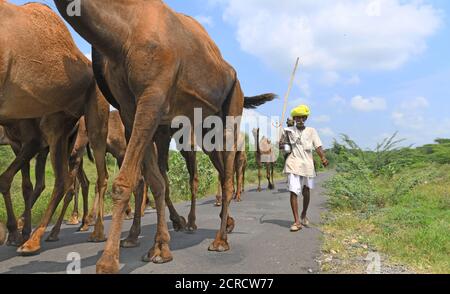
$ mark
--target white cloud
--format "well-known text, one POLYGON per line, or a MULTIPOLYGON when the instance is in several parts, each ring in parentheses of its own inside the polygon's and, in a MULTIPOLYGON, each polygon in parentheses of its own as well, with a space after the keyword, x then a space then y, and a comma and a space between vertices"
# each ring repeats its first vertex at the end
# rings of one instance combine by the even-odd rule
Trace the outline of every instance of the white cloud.
POLYGON ((356 85, 360 84, 361 81, 359 76, 357 75, 353 75, 344 82, 348 85, 356 85))
POLYGON ((394 124, 398 127, 406 129, 419 130, 423 130, 425 127, 425 118, 421 115, 416 115, 412 113, 406 112, 408 113, 400 112, 392 112, 392 117, 394 124))
POLYGON ((375 97, 369 98, 365 98, 361 96, 356 96, 352 98, 351 104, 352 108, 353 108, 359 111, 368 112, 374 111, 385 110, 387 106, 386 101, 384 98, 375 97))
POLYGON ((318 130, 319 134, 325 137, 334 137, 335 135, 334 131, 331 128, 327 127, 325 128, 321 128, 318 130))
POLYGON ((300 55, 302 68, 332 72, 362 70, 391 70, 399 68, 415 56, 425 51, 427 47, 427 39, 436 33, 442 23, 443 13, 423 1, 385 0, 344 0, 338 1, 316 0, 282 0, 217 0, 212 2, 225 5, 224 20, 236 26, 237 38, 243 50, 260 58, 268 64, 284 72, 290 72, 293 62, 300 55))
POLYGON ((211 16, 199 15, 197 16, 193 17, 204 26, 214 27, 215 24, 213 18, 211 16))
POLYGON ((298 98, 293 100, 292 99, 289 103, 289 106, 292 107, 296 107, 300 105, 312 105, 312 101, 310 99, 306 98, 298 98))
POLYGON ((424 97, 416 97, 416 98, 402 102, 402 108, 405 109, 409 110, 414 109, 422 109, 430 107, 428 106, 430 105, 428 100, 424 97))
POLYGON ((321 80, 321 83, 326 86, 333 86, 340 81, 341 77, 340 76, 337 72, 333 71, 328 71, 324 73, 321 80))
POLYGON ((346 104, 346 100, 342 97, 338 95, 335 95, 335 96, 331 98, 330 103, 333 105, 344 105, 346 104))
POLYGON ((313 117, 312 119, 314 122, 319 123, 326 123, 331 121, 331 117, 327 115, 319 115, 321 116, 313 117))

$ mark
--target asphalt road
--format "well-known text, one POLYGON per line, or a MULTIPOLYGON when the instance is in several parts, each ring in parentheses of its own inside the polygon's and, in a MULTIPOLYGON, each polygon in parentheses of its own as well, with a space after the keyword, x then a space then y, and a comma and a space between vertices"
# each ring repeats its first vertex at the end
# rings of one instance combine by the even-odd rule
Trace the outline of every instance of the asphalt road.
MULTIPOLYGON (((219 208, 213 207, 214 199, 210 198, 200 201, 197 208, 197 224, 199 229, 196 233, 174 232, 170 223, 171 248, 174 259, 171 263, 158 265, 141 262, 141 256, 145 254, 152 245, 156 227, 156 211, 147 211, 143 221, 143 235, 140 240, 140 247, 132 249, 121 249, 121 273, 150 274, 297 274, 318 272, 319 268, 315 259, 320 255, 321 233, 318 227, 321 219, 321 213, 326 210, 324 192, 321 185, 329 174, 320 174, 317 179, 317 189, 313 191, 309 213, 310 227, 296 233, 291 233, 289 229, 293 221, 286 184, 282 182, 277 184, 277 190, 258 193, 252 188, 243 195, 243 202, 232 204, 231 212, 236 221, 235 231, 229 236, 230 252, 220 253, 210 252, 206 250, 214 238, 219 225, 219 208)), ((0 273, 16 274, 53 273, 65 273, 70 262, 66 260, 70 252, 77 252, 81 257, 81 273, 86 274, 95 273, 95 264, 102 252, 104 244, 86 243, 89 233, 76 233, 76 227, 62 226, 60 241, 55 243, 43 243, 40 255, 30 257, 18 257, 14 248, 4 246, 0 247, 0 273)), ((176 206, 180 214, 186 217, 189 211, 189 203, 181 203, 176 206)), ((123 237, 127 236, 127 231, 131 225, 131 221, 125 221, 123 237)), ((105 222, 107 231, 110 221, 109 217, 105 222)))

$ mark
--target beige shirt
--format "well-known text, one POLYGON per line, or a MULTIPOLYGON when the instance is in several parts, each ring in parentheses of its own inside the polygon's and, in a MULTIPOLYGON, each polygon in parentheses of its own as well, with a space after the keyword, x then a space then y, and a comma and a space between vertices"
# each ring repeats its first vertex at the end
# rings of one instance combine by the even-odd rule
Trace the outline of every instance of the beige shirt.
POLYGON ((292 152, 289 156, 286 161, 284 172, 286 174, 293 174, 306 177, 315 177, 316 174, 314 166, 313 151, 323 145, 316 129, 308 127, 301 131, 296 127, 285 128, 282 140, 283 142, 287 142, 287 135, 292 147, 292 152))

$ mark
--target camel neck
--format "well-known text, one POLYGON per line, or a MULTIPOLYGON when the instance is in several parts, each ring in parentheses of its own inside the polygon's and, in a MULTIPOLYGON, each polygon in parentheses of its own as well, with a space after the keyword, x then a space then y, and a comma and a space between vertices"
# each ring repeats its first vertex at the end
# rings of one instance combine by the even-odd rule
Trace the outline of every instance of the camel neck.
POLYGON ((79 2, 80 6, 76 8, 76 2, 64 0, 54 0, 56 6, 61 14, 68 23, 85 39, 101 52, 112 59, 123 50, 124 43, 127 39, 130 31, 130 22, 129 15, 130 7, 139 3, 138 1, 108 0, 83 0, 79 2))

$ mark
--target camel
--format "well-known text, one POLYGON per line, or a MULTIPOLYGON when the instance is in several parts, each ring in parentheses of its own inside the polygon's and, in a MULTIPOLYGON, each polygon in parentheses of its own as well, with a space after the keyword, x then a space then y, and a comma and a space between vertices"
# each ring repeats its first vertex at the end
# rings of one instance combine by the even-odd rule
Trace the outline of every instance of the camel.
POLYGON ((39 119, 26 119, 5 125, 1 128, 2 134, 2 142, 11 146, 12 149, 16 156, 5 172, 0 177, 0 189, 5 196, 5 202, 7 209, 9 233, 7 243, 8 246, 19 246, 24 241, 29 239, 31 231, 31 209, 33 204, 44 189, 45 183, 43 176, 36 175, 36 186, 34 190, 30 177, 30 166, 29 161, 35 154, 39 152, 36 167, 37 174, 44 166, 41 161, 47 158, 42 135, 39 129, 39 119), (14 177, 19 170, 21 170, 22 176, 22 190, 25 206, 25 210, 16 227, 11 218, 15 218, 12 207, 12 202, 9 191, 14 177))
MULTIPOLYGON (((242 202, 241 196, 245 189, 245 173, 247 166, 247 154, 245 150, 245 133, 240 133, 238 141, 238 150, 236 154, 234 170, 235 174, 236 188, 234 188, 234 182, 233 185, 234 195, 234 199, 238 202, 242 202)), ((222 206, 221 198, 222 192, 220 181, 220 174, 217 188, 216 201, 215 206, 222 206)))
POLYGON ((0 221, 0 246, 1 246, 5 243, 7 235, 7 230, 6 226, 2 223, 0 221))
MULTIPOLYGON (((125 128, 122 122, 118 111, 111 111, 109 117, 108 128, 107 147, 106 151, 112 155, 117 161, 119 168, 121 167, 125 156, 127 145, 125 134, 125 128)), ((132 215, 131 208, 129 204, 125 212, 125 218, 129 219, 133 218, 133 224, 129 234, 132 236, 136 235, 136 238, 133 237, 127 241, 126 240, 122 241, 122 246, 128 248, 137 246, 137 239, 140 233, 140 223, 141 219, 145 214, 145 210, 149 201, 148 200, 148 187, 143 178, 141 178, 138 185, 134 191, 135 199, 135 210, 134 217, 130 216, 132 215), (135 240, 133 243, 131 239, 135 240)), ((97 194, 90 215, 91 220, 99 208, 98 196, 97 194)))
MULTIPOLYGON (((0 28, 0 97, 0 125, 12 124, 18 121, 32 119, 39 119, 39 129, 49 147, 51 160, 55 176, 55 183, 50 202, 40 224, 33 232, 28 240, 18 248, 17 252, 22 255, 36 254, 41 249, 41 239, 57 206, 71 186, 71 179, 69 173, 69 137, 80 118, 84 113, 97 167, 97 188, 102 200, 108 183, 105 159, 107 127, 107 118, 102 110, 109 107, 106 101, 98 99, 100 92, 97 87, 90 62, 77 48, 68 30, 61 19, 47 6, 36 3, 31 3, 20 6, 14 5, 2 0, 0 4, 0 16, 3 24, 0 28)), ((1 188, 8 211, 8 231, 17 231, 17 223, 12 210, 11 199, 8 185, 1 188)), ((24 164, 36 154, 39 144, 32 143, 22 146, 19 156, 24 164)), ((89 241, 104 241, 103 216, 100 211, 94 233, 90 236, 89 241)))
POLYGON ((235 70, 223 59, 219 50, 202 26, 192 18, 175 12, 159 0, 146 1, 142 0, 131 1, 119 0, 88 0, 80 1, 80 15, 75 17, 69 15, 69 6, 74 1, 54 0, 57 8, 69 24, 94 47, 93 54, 94 71, 99 85, 109 102, 118 109, 125 127, 128 144, 126 155, 119 173, 113 184, 113 196, 114 204, 111 230, 102 256, 97 263, 97 273, 115 273, 119 271, 119 253, 122 218, 132 191, 136 185, 142 170, 146 182, 151 188, 155 198, 157 213, 157 230, 154 244, 143 258, 145 262, 163 263, 172 261, 173 257, 169 247, 170 237, 165 219, 165 182, 158 166, 156 145, 153 139, 159 125, 168 126, 175 117, 182 115, 194 122, 194 108, 202 109, 203 119, 212 115, 221 117, 224 124, 224 142, 233 142, 231 150, 210 152, 210 156, 215 166, 220 171, 223 190, 223 204, 220 216, 221 225, 213 243, 209 246, 209 250, 222 252, 230 249, 226 230, 229 219, 228 209, 232 198, 232 180, 239 122, 225 118, 242 116, 244 104, 261 103, 261 97, 245 101, 235 70))
POLYGON ((261 169, 264 162, 266 169, 266 177, 268 181, 268 189, 271 190, 275 189, 274 180, 274 168, 276 161, 276 157, 270 140, 264 137, 260 139, 260 129, 258 128, 252 131, 256 144, 257 144, 256 149, 256 162, 258 169, 258 186, 257 191, 260 192, 262 191, 261 186, 261 169))

